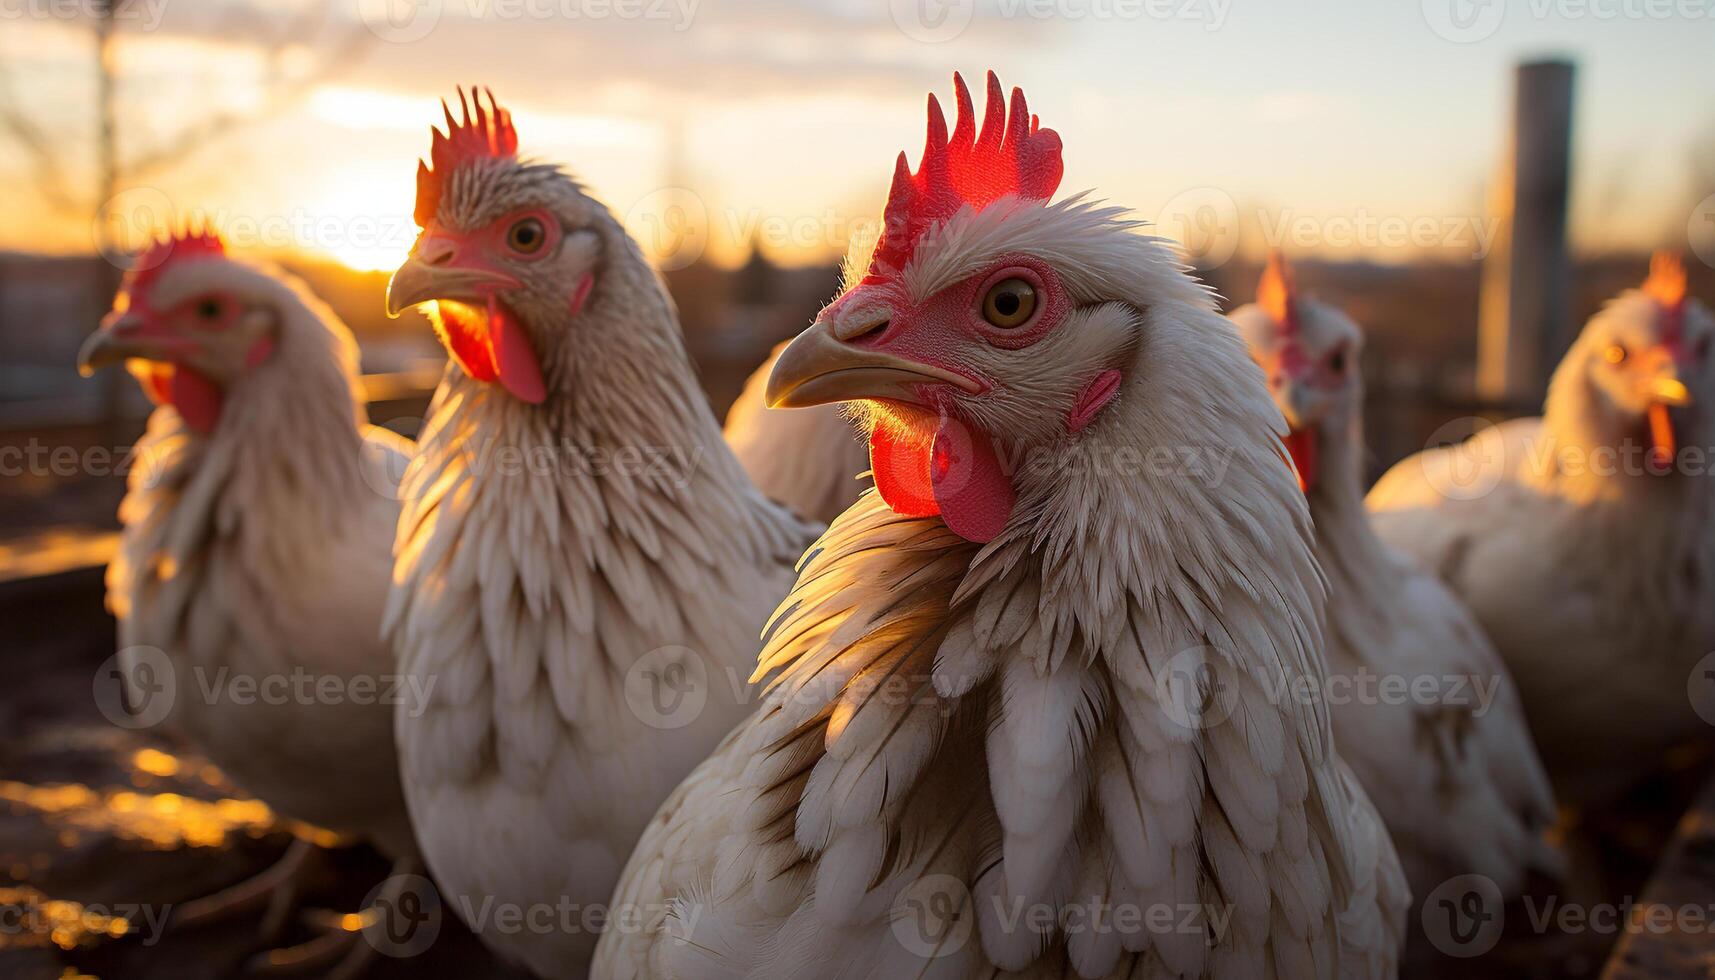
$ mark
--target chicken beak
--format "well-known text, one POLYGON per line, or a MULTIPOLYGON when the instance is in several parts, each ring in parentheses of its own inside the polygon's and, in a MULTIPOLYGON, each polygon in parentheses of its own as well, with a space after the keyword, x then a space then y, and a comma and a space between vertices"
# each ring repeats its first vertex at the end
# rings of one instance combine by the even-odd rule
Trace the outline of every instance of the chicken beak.
POLYGON ((454 264, 455 247, 443 239, 424 239, 390 279, 387 294, 387 312, 390 317, 397 317, 405 310, 431 300, 453 300, 480 306, 498 290, 517 288, 521 285, 518 280, 497 270, 454 264))
POLYGON ((1275 395, 1277 404, 1289 426, 1295 430, 1306 429, 1309 415, 1308 408, 1309 397, 1306 392, 1306 386, 1295 379, 1288 378, 1275 381, 1275 395))
POLYGON ((1691 404, 1693 399, 1687 386, 1677 377, 1666 375, 1653 379, 1649 385, 1648 393, 1653 401, 1671 407, 1683 407, 1691 404))
POLYGON ((88 378, 102 368, 131 359, 160 360, 166 349, 161 338, 148 336, 146 320, 133 314, 116 314, 108 317, 99 328, 86 339, 78 354, 78 370, 81 376, 88 378))
MULTIPOLYGON (((873 346, 860 347, 838 337, 831 321, 820 320, 792 341, 780 355, 766 384, 766 401, 770 408, 795 408, 857 400, 882 399, 921 403, 920 388, 925 385, 952 385, 970 394, 982 391, 982 386, 968 377, 937 366, 914 361, 873 346)), ((860 329, 855 336, 868 335, 870 330, 860 329)))

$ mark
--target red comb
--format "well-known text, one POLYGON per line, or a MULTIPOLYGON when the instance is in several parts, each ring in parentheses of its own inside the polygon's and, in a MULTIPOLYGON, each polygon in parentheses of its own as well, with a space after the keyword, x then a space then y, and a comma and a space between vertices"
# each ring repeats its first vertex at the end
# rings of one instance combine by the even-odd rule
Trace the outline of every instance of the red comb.
POLYGON ((1683 325, 1683 317, 1688 285, 1687 275, 1682 256, 1676 252, 1659 251, 1652 255, 1650 273, 1642 288, 1645 294, 1664 307, 1664 333, 1669 343, 1677 342, 1683 325))
POLYGON ((1289 337, 1297 336, 1301 326, 1298 311, 1298 298, 1295 277, 1287 265, 1281 252, 1276 250, 1270 252, 1267 264, 1257 287, 1256 303, 1281 327, 1281 333, 1289 337))
POLYGON ((205 227, 185 226, 165 239, 157 240, 141 253, 132 267, 130 290, 133 296, 145 294, 172 263, 200 257, 224 257, 225 245, 217 233, 205 227))
POLYGON ((417 196, 414 217, 419 227, 426 227, 436 212, 446 175, 463 164, 482 159, 498 159, 516 155, 517 137, 509 111, 499 106, 490 89, 473 90, 468 98, 462 87, 457 89, 462 111, 462 120, 455 120, 446 101, 442 100, 447 132, 431 126, 433 136, 430 157, 433 168, 420 160, 417 176, 417 196), (486 93, 489 107, 484 107, 482 99, 486 93))
POLYGON ((1014 87, 1008 104, 995 73, 987 73, 987 100, 981 133, 977 132, 971 96, 959 73, 954 75, 958 113, 950 139, 940 104, 932 93, 928 99, 928 126, 926 144, 917 174, 911 174, 905 153, 899 155, 884 214, 883 232, 871 262, 869 276, 896 274, 904 268, 922 235, 937 221, 947 219, 967 204, 977 209, 1006 196, 1045 201, 1051 197, 1063 174, 1060 137, 1052 130, 1041 129, 1037 118, 1029 114, 1024 94, 1014 87))

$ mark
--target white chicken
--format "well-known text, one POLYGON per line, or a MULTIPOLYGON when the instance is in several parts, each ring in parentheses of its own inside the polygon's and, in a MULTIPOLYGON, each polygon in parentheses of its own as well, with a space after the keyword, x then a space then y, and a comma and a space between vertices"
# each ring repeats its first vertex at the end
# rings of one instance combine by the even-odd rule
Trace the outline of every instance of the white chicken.
POLYGON ((826 525, 856 501, 868 483, 859 478, 870 468, 866 447, 841 406, 829 404, 801 409, 770 408, 766 403, 766 385, 776 360, 787 344, 777 346, 767 361, 751 375, 727 416, 724 430, 727 441, 756 486, 772 499, 792 507, 805 516, 826 525))
POLYGON ((1530 870, 1559 874, 1561 858, 1541 835, 1556 813, 1548 780, 1534 749, 1516 690, 1494 647, 1459 600, 1434 576, 1382 543, 1370 526, 1363 502, 1361 331, 1342 311, 1296 291, 1292 272, 1277 252, 1265 270, 1255 301, 1229 315, 1245 336, 1291 429, 1286 441, 1307 496, 1316 533, 1318 559, 1329 579, 1327 655, 1335 742, 1386 821, 1415 893, 1423 896, 1451 877, 1475 873, 1491 878, 1506 898, 1519 893, 1530 870))
POLYGON ((748 683, 758 634, 816 531, 758 493, 728 448, 693 375, 670 299, 637 247, 610 212, 554 166, 520 161, 510 115, 488 96, 433 136, 432 169, 420 168, 417 213, 422 235, 389 287, 391 310, 425 303, 452 357, 405 480, 388 630, 410 676, 436 679, 426 710, 397 722, 403 784, 424 855, 448 904, 493 948, 544 976, 583 976, 618 873, 655 808, 752 705, 748 683))
MULTIPOLYGON (((165 719, 238 784, 285 816, 367 839, 407 867, 416 853, 398 779, 392 732, 393 701, 409 702, 380 631, 391 566, 391 540, 399 508, 393 489, 412 447, 394 434, 367 425, 358 386, 356 345, 344 324, 304 286, 274 268, 229 257, 216 235, 188 232, 153 246, 127 276, 113 310, 79 355, 83 373, 124 360, 157 406, 138 445, 122 509, 123 543, 107 572, 108 605, 119 622, 122 670, 132 708, 150 721, 169 705, 165 719)), ((289 882, 312 850, 301 840, 276 872, 174 913, 180 924, 218 916, 289 882)), ((334 948, 298 951, 323 957, 334 948)))
POLYGON ((876 489, 838 519, 812 551, 769 631, 756 674, 773 676, 768 699, 666 803, 632 856, 614 903, 652 925, 604 934, 595 975, 604 978, 731 978, 1388 976, 1393 970, 1408 896, 1382 822, 1333 750, 1320 690, 1323 581, 1314 561, 1307 508, 1280 456, 1279 417, 1238 335, 1165 246, 1116 209, 1079 197, 1048 203, 1061 176, 1060 141, 990 75, 982 133, 961 79, 952 134, 932 96, 924 160, 914 175, 901 154, 887 205, 885 232, 866 270, 777 361, 769 401, 791 407, 854 399, 867 413, 876 489))
POLYGON ((1562 801, 1599 806, 1644 772, 1667 746, 1708 732, 1687 694, 1707 683, 1690 675, 1698 661, 1715 649, 1715 484, 1707 474, 1705 450, 1714 436, 1715 375, 1709 354, 1715 322, 1706 306, 1687 299, 1685 271, 1676 258, 1658 255, 1643 289, 1626 291, 1589 321, 1553 375, 1542 418, 1521 419, 1483 430, 1462 445, 1429 451, 1396 464, 1367 497, 1381 536, 1436 571, 1468 604, 1501 653, 1519 687, 1533 732, 1562 801))

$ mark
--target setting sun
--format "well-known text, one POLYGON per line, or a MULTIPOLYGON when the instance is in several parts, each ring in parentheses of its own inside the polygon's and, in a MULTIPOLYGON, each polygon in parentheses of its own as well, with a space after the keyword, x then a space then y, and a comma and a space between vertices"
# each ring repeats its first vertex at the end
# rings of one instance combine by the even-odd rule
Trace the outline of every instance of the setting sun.
POLYGON ((411 213, 413 185, 389 169, 371 168, 336 172, 307 192, 304 218, 294 223, 294 247, 307 252, 324 254, 355 270, 376 271, 395 269, 408 254, 417 232, 411 213))

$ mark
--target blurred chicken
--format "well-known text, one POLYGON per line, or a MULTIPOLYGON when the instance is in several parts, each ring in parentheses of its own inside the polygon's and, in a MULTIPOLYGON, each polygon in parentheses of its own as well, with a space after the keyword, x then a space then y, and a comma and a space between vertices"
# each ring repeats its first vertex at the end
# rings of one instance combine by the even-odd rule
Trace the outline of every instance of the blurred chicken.
POLYGON ((1687 693, 1706 689, 1707 680, 1690 676, 1696 663, 1715 648, 1715 496, 1703 450, 1714 438, 1715 377, 1709 355, 1715 320, 1702 304, 1687 299, 1684 268, 1675 257, 1657 256, 1644 288, 1625 292, 1590 320, 1554 374, 1542 418, 1521 419, 1483 430, 1462 445, 1429 451, 1395 465, 1368 497, 1381 537, 1432 567, 1469 605, 1500 651, 1519 687, 1533 732, 1563 802, 1601 803, 1622 789, 1677 741, 1708 734, 1687 693))
POLYGON ((1257 291, 1258 300, 1231 313, 1250 346, 1291 429, 1286 441, 1308 499, 1317 539, 1317 557, 1329 579, 1328 656, 1332 713, 1336 744, 1381 813, 1403 860, 1414 892, 1421 897, 1452 876, 1475 873, 1491 878, 1507 898, 1518 893, 1531 869, 1557 875, 1562 861, 1540 836, 1555 814, 1549 782, 1533 747, 1516 690, 1493 647, 1459 600, 1437 579, 1382 543, 1370 526, 1363 502, 1362 379, 1358 362, 1363 338, 1357 325, 1337 309, 1297 293, 1291 272, 1277 253, 1271 259, 1257 291), (1408 704, 1381 688, 1408 691, 1408 704))
MULTIPOLYGON (((288 817, 366 839, 408 865, 415 850, 398 779, 392 732, 394 656, 379 634, 391 567, 391 542, 399 508, 394 489, 412 450, 407 441, 364 423, 356 345, 344 324, 299 282, 270 267, 228 257, 216 235, 187 233, 149 248, 125 280, 114 308, 79 356, 83 373, 124 361, 155 404, 122 503, 123 543, 107 574, 108 605, 119 621, 122 669, 133 710, 148 712, 170 698, 168 721, 240 786, 288 817), (171 668, 162 678, 147 648, 162 650, 171 668)), ((311 848, 301 841, 277 871, 224 894, 174 911, 179 924, 215 917, 292 885, 311 848)), ((324 958, 357 934, 346 933, 300 953, 324 958)))
POLYGON ((750 378, 728 413, 724 436, 753 481, 768 496, 825 525, 853 504, 868 484, 859 477, 869 469, 866 447, 839 405, 826 405, 797 410, 769 408, 765 399, 766 382, 779 355, 786 345, 782 343, 750 378))
POLYGON ((1277 413, 1237 334, 1164 246, 1115 209, 1079 196, 1049 204, 1062 172, 1060 141, 990 75, 982 134, 962 79, 952 135, 933 96, 924 159, 915 175, 900 155, 876 252, 849 263, 848 287, 779 358, 769 384, 770 403, 791 408, 854 399, 866 413, 876 485, 819 540, 770 629, 756 674, 773 676, 768 701, 667 801, 627 866, 616 908, 673 910, 649 929, 606 933, 596 966, 601 978, 1174 977, 1392 975, 1407 900, 1406 885, 1381 822, 1333 748, 1324 706, 1286 694, 1320 678, 1323 581, 1314 562, 1308 511, 1280 457, 1277 413))
POLYGON ((452 357, 407 477, 388 630, 409 674, 439 679, 424 713, 397 717, 403 782, 424 854, 447 902, 494 948, 545 976, 583 976, 597 937, 592 929, 636 840, 655 808, 749 708, 756 638, 815 531, 758 493, 730 451, 691 371, 673 306, 653 270, 610 212, 555 166, 520 161, 511 116, 488 96, 434 134, 430 166, 419 169, 416 217, 423 233, 389 287, 392 312, 424 303, 452 357), (582 917, 552 916, 552 927, 510 928, 495 908, 581 911, 582 917))

